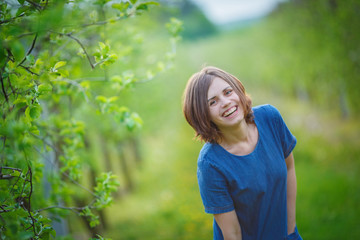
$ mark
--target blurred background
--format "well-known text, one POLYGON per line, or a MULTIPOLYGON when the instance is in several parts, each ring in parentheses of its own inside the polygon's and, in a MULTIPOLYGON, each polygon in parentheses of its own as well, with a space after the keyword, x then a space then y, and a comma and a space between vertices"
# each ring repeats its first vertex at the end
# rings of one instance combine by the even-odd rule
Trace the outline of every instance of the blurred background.
MULTIPOLYGON (((297 139, 297 145, 294 151, 298 184, 297 203, 297 225, 303 239, 359 239, 360 193, 359 179, 360 173, 360 87, 360 3, 356 0, 221 0, 177 0, 171 1, 161 0, 159 6, 152 7, 149 12, 138 17, 131 23, 143 32, 142 49, 132 53, 139 59, 125 63, 135 65, 156 62, 157 55, 170 46, 164 26, 170 17, 175 17, 182 21, 184 29, 177 47, 173 67, 149 80, 138 83, 118 95, 120 101, 141 116, 143 123, 142 130, 127 133, 116 131, 117 125, 109 124, 99 116, 73 113, 77 117, 88 122, 87 139, 89 147, 86 154, 88 165, 83 169, 84 173, 94 175, 98 172, 110 170, 118 176, 120 184, 112 205, 100 213, 101 226, 96 229, 102 236, 120 240, 151 239, 178 239, 185 240, 212 239, 212 215, 205 214, 198 189, 196 176, 197 156, 202 146, 201 142, 194 140, 194 132, 184 119, 182 112, 182 93, 189 77, 206 65, 219 67, 235 75, 243 82, 255 105, 270 103, 279 109, 286 123, 297 139)), ((80 218, 76 218, 70 213, 64 217, 63 230, 58 230, 58 237, 66 238, 85 239, 93 235, 93 230, 80 218)), ((114 46, 114 52, 126 51, 117 39, 126 39, 126 34, 132 33, 131 25, 125 28, 118 26, 106 29, 106 34, 114 46)), ((124 61, 117 61, 107 69, 109 76, 119 74, 124 65, 124 61)), ((82 67, 82 75, 97 76, 98 72, 91 72, 82 67)), ((100 83, 101 91, 109 91, 100 83)))
MULTIPOLYGON (((179 43, 174 69, 160 76, 152 82, 137 86, 128 97, 132 106, 144 118, 144 127, 140 135, 142 163, 135 171, 134 188, 131 194, 117 201, 107 212, 109 226, 107 236, 118 239, 212 239, 212 216, 205 214, 198 191, 196 175, 196 159, 202 144, 193 140, 193 131, 184 120, 181 111, 181 98, 186 82, 191 75, 205 65, 217 66, 235 75, 243 82, 255 105, 270 103, 279 109, 289 127, 298 139, 298 144, 294 151, 298 183, 297 208, 297 225, 304 239, 356 239, 360 237, 358 225, 360 212, 360 188, 359 183, 360 165, 359 90, 360 56, 360 4, 356 1, 318 0, 268 1, 264 0, 254 1, 207 1, 195 0, 191 1, 164 2, 154 15, 173 14, 184 22, 183 40, 179 43)), ((152 48, 161 50, 161 36, 157 39, 148 38, 152 48)))

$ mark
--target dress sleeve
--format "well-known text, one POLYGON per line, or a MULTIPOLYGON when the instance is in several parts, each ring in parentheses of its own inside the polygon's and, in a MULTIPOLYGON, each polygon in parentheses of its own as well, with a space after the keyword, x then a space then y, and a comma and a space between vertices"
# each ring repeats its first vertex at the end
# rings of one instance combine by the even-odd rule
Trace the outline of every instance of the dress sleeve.
POLYGON ((206 213, 215 214, 228 212, 234 210, 234 205, 232 200, 228 189, 228 185, 224 175, 217 168, 206 162, 200 162, 198 165, 197 174, 200 193, 206 213))
POLYGON ((287 158, 293 150, 297 142, 296 138, 290 131, 284 121, 279 111, 274 107, 273 106, 273 110, 275 117, 275 119, 279 135, 282 147, 283 152, 284 154, 284 158, 287 158))

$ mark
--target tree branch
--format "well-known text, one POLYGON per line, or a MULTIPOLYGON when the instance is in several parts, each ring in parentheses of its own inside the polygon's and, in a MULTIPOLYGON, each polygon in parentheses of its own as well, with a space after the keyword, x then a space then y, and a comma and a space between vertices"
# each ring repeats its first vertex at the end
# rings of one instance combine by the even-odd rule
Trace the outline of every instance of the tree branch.
POLYGON ((70 38, 76 41, 80 46, 84 52, 87 57, 87 58, 92 69, 96 68, 95 67, 92 62, 89 55, 86 50, 84 46, 79 39, 73 36, 72 37, 72 32, 68 33, 63 33, 55 32, 50 30, 49 32, 51 32, 57 34, 61 36, 65 36, 70 38))
MULTIPOLYGON (((12 91, 11 94, 15 93, 15 90, 12 85, 10 79, 9 75, 7 78, 8 82, 9 85, 12 91)), ((10 95, 10 94, 9 93, 9 95, 10 95)))
MULTIPOLYGON (((78 213, 77 211, 82 211, 87 207, 69 207, 57 205, 53 205, 55 206, 51 206, 36 210, 36 212, 39 212, 51 209, 57 208, 61 209, 70 210, 75 212, 78 213)), ((95 207, 92 206, 88 206, 90 209, 95 207)))
POLYGON ((69 207, 57 205, 47 207, 36 210, 36 212, 39 212, 55 208, 66 209, 64 210, 69 210, 73 211, 77 213, 81 211, 82 211, 87 208, 92 209, 96 208, 92 205, 95 203, 95 199, 93 199, 87 206, 83 207, 69 207))
POLYGON ((115 18, 116 19, 102 21, 91 23, 82 24, 81 26, 82 28, 92 26, 96 26, 108 24, 110 21, 113 22, 125 19, 133 15, 132 13, 130 14, 129 15, 115 18))
POLYGON ((5 89, 2 75, 2 70, 0 73, 0 78, 2 89, 6 102, 9 104, 8 96, 5 89))
POLYGON ((52 81, 61 81, 66 82, 77 87, 83 92, 84 96, 85 99, 88 104, 89 100, 86 94, 86 91, 80 84, 73 80, 68 79, 64 79, 56 80, 56 79, 52 81))
MULTIPOLYGON (((70 181, 79 187, 88 192, 93 196, 96 197, 98 196, 93 192, 87 188, 82 185, 78 182, 70 177, 69 175, 64 172, 61 173, 61 174, 68 178, 70 181)), ((57 149, 50 144, 48 143, 43 139, 33 134, 31 134, 35 137, 36 137, 41 140, 47 145, 53 148, 55 150, 53 151, 59 152, 57 149)), ((37 149, 35 147, 35 149, 42 157, 53 165, 55 166, 53 162, 51 161, 45 156, 37 149)))
POLYGON ((33 190, 32 175, 32 171, 30 165, 28 165, 28 170, 30 174, 30 181, 29 179, 30 185, 30 192, 27 198, 28 198, 28 208, 27 210, 29 215, 32 220, 31 226, 32 225, 33 227, 33 231, 35 235, 35 236, 39 236, 38 235, 36 231, 35 224, 35 220, 31 213, 31 198, 33 190))
POLYGON ((42 7, 38 4, 30 0, 25 0, 33 6, 39 11, 43 10, 43 7, 42 7))
POLYGON ((18 65, 18 66, 25 62, 26 61, 26 57, 31 54, 31 53, 34 48, 37 38, 38 34, 36 33, 34 38, 32 42, 32 44, 26 55, 25 55, 23 59, 18 65))
POLYGON ((34 32, 27 32, 29 33, 24 33, 17 36, 16 37, 16 38, 20 38, 31 35, 38 34, 34 32))
MULTIPOLYGON (((9 194, 8 196, 5 200, 4 199, 2 203, 5 203, 9 198, 11 194, 14 189, 15 186, 18 182, 21 176, 21 174, 20 174, 15 182, 12 186, 10 192, 9 190, 9 194)), ((20 171, 18 172, 22 173, 22 170, 17 168, 7 167, 0 167, 0 174, 3 168, 4 169, 10 169, 14 171, 12 172, 16 171, 20 171)))
POLYGON ((39 74, 34 72, 30 70, 30 68, 23 65, 18 65, 23 68, 30 73, 37 76, 41 76, 39 74))
POLYGON ((74 37, 70 34, 67 34, 65 35, 72 39, 76 41, 81 47, 86 55, 90 65, 93 70, 95 67, 91 61, 90 57, 82 43, 81 44, 80 40, 74 37))
POLYGON ((24 208, 27 210, 28 214, 31 219, 32 220, 30 225, 32 225, 34 235, 37 236, 38 236, 35 226, 35 218, 32 216, 31 211, 31 198, 33 190, 32 174, 32 170, 28 159, 25 150, 23 150, 24 156, 26 161, 28 165, 28 171, 26 175, 22 191, 20 195, 21 196, 23 194, 26 182, 27 181, 30 183, 30 192, 28 196, 23 198, 27 198, 28 200, 28 202, 27 207, 24 208), (27 180, 27 177, 29 174, 29 180, 27 180))
POLYGON ((0 25, 1 25, 5 23, 12 22, 10 21, 17 19, 15 18, 19 18, 25 16, 25 13, 22 13, 18 16, 16 16, 9 19, 7 19, 0 21, 0 25))
MULTIPOLYGON (((0 207, 2 210, 1 212, 0 210, 0 215, 2 213, 11 211, 12 210, 7 210, 3 208, 5 207, 1 206, 0 207)), ((5 204, 5 206, 6 206, 6 205, 5 204)))

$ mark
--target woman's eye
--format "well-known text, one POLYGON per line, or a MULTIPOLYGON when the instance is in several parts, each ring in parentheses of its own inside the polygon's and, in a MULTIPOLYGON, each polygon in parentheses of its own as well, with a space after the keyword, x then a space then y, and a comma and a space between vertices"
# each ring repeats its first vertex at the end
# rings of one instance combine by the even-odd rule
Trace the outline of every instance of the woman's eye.
POLYGON ((209 102, 210 107, 211 106, 215 104, 216 102, 217 101, 213 100, 209 102))
POLYGON ((229 95, 229 94, 233 92, 231 91, 233 90, 230 89, 226 90, 225 95, 229 95))

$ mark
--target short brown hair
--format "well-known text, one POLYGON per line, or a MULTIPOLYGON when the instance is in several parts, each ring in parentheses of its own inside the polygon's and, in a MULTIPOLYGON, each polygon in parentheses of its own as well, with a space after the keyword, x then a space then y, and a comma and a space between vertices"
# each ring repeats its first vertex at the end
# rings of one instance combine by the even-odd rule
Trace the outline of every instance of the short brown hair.
POLYGON ((209 109, 207 101, 207 96, 208 90, 213 80, 218 77, 225 81, 234 89, 235 93, 239 96, 244 112, 245 119, 248 124, 254 122, 254 117, 252 109, 252 102, 250 97, 246 94, 245 89, 241 81, 231 74, 215 67, 209 66, 202 69, 202 70, 192 75, 188 81, 183 96, 183 112, 187 121, 196 132, 196 137, 205 142, 218 143, 223 137, 221 132, 217 126, 211 121, 209 109))

